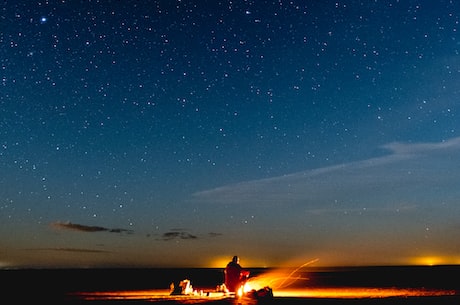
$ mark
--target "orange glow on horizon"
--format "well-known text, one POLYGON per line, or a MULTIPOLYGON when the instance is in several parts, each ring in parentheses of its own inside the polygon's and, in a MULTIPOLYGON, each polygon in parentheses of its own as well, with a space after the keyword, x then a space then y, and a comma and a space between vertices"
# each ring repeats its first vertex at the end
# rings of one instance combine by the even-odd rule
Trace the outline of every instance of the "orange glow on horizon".
POLYGON ((428 266, 443 265, 455 265, 460 264, 460 257, 450 257, 442 256, 430 255, 426 255, 428 256, 424 256, 414 257, 410 259, 410 264, 413 265, 424 265, 428 266))
MULTIPOLYGON (((387 262, 364 263, 361 261, 354 264, 350 262, 344 263, 340 263, 336 261, 315 259, 309 260, 306 264, 304 258, 291 259, 282 263, 269 264, 252 259, 248 257, 243 257, 241 264, 244 268, 262 267, 263 268, 281 268, 292 269, 299 265, 305 267, 307 265, 311 267, 323 267, 330 268, 339 267, 376 266, 418 266, 455 265, 460 265, 460 256, 430 255, 422 255, 424 256, 411 257, 394 261, 393 263, 387 262)), ((224 268, 231 259, 231 254, 226 256, 217 256, 208 260, 206 267, 213 268, 224 268)))
POLYGON ((209 267, 212 268, 225 268, 225 267, 231 259, 231 255, 230 257, 226 256, 220 256, 209 260, 209 267))
MULTIPOLYGON (((233 256, 234 255, 228 255, 226 256, 218 256, 208 259, 209 263, 205 264, 210 268, 225 268, 225 267, 231 260, 233 256)), ((259 267, 265 267, 265 264, 261 264, 259 261, 251 259, 251 258, 244 257, 241 262, 242 267, 244 268, 259 267)))

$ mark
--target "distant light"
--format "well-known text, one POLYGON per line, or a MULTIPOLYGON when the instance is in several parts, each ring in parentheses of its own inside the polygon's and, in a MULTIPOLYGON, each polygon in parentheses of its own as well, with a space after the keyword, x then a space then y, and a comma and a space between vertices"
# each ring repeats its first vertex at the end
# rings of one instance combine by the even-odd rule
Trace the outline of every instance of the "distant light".
POLYGON ((44 16, 40 18, 40 23, 42 24, 46 23, 48 19, 46 18, 48 17, 44 17, 44 16))
POLYGON ((419 256, 421 257, 416 257, 412 258, 411 263, 417 265, 433 266, 437 265, 446 264, 447 262, 443 257, 437 256, 419 256))

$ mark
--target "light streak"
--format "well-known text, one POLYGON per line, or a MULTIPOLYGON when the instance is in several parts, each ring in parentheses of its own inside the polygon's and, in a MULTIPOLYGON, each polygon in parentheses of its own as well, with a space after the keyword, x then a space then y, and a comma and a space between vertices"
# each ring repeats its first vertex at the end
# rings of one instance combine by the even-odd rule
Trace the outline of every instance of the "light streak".
MULTIPOLYGON (((308 261, 291 271, 291 269, 281 268, 275 269, 257 276, 248 279, 247 285, 251 287, 251 289, 260 289, 264 287, 269 287, 275 290, 282 289, 290 286, 296 282, 302 280, 308 280, 308 278, 302 277, 300 275, 296 276, 295 275, 300 270, 314 263, 320 259, 314 259, 309 261, 308 261)), ((248 288, 245 289, 248 290, 248 288)))

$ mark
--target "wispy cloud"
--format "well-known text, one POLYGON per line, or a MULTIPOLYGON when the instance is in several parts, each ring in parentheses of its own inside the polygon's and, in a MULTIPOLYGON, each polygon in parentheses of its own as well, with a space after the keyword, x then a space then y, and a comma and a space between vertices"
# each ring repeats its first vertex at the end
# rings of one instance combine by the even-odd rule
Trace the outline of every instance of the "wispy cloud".
POLYGON ((459 137, 437 143, 426 143, 428 142, 420 143, 412 143, 410 144, 398 142, 394 142, 381 146, 391 151, 395 155, 406 155, 427 154, 435 152, 458 151, 460 148, 460 137, 459 137))
POLYGON ((36 249, 25 249, 29 251, 31 250, 36 251, 59 251, 68 252, 87 253, 109 253, 112 251, 98 250, 91 249, 77 248, 40 248, 36 249))
POLYGON ((161 235, 160 240, 164 241, 179 240, 196 240, 206 238, 213 238, 217 237, 222 236, 222 233, 213 232, 209 232, 208 234, 204 236, 200 236, 195 234, 190 233, 187 229, 179 228, 175 229, 171 229, 170 231, 166 232, 165 232, 161 235))
POLYGON ((208 235, 210 237, 218 237, 224 235, 221 233, 213 232, 209 232, 208 235))
POLYGON ((109 228, 98 226, 91 226, 79 224, 77 224, 69 222, 55 222, 50 224, 53 228, 71 230, 83 232, 100 232, 121 233, 126 233, 130 234, 133 233, 132 230, 123 229, 119 228, 109 228))
POLYGON ((272 206, 291 204, 301 205, 313 211, 348 208, 367 206, 372 202, 375 209, 387 209, 389 205, 401 205, 413 207, 415 201, 419 204, 424 201, 431 199, 434 191, 442 201, 442 195, 457 190, 456 181, 460 180, 460 138, 455 138, 437 143, 402 143, 396 142, 381 146, 390 153, 379 157, 327 167, 293 173, 286 175, 257 180, 243 182, 194 193, 191 199, 197 202, 220 204, 232 204, 272 206))
POLYGON ((170 231, 162 234, 161 240, 166 241, 168 241, 178 239, 186 240, 187 239, 197 239, 198 237, 182 229, 174 229, 170 231))

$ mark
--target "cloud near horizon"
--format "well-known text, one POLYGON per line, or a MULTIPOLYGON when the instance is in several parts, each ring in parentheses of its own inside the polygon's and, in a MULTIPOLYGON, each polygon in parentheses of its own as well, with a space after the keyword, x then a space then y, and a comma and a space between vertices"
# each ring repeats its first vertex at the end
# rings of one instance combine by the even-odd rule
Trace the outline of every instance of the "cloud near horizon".
POLYGON ((451 193, 459 193, 457 182, 460 178, 460 171, 457 170, 460 163, 460 137, 437 143, 415 143, 411 144, 396 142, 390 143, 382 146, 389 154, 379 157, 327 167, 303 171, 276 177, 243 182, 194 193, 191 198, 195 202, 221 204, 246 204, 276 207, 288 204, 295 205, 301 205, 312 212, 318 211, 331 212, 343 209, 363 208, 384 210, 389 209, 412 209, 420 204, 429 205, 435 200, 448 200, 453 197, 451 193))
POLYGON ((180 239, 184 240, 189 239, 195 239, 199 238, 197 236, 192 234, 185 231, 171 231, 163 233, 163 234, 161 238, 164 241, 168 241, 176 239, 180 239))
MULTIPOLYGON (((200 239, 202 238, 197 235, 193 234, 189 232, 185 229, 179 228, 181 229, 172 229, 169 231, 162 234, 160 240, 165 241, 178 240, 176 239, 187 240, 191 240, 200 239)), ((207 237, 213 238, 218 237, 222 235, 222 233, 211 232, 207 234, 207 237)))
MULTIPOLYGON (((68 222, 58 222, 60 221, 49 224, 54 228, 77 231, 82 232, 100 232, 121 233, 125 233, 132 234, 135 233, 131 230, 117 228, 113 229, 100 226, 91 226, 79 224, 68 222)), ((186 240, 190 240, 199 239, 199 236, 188 232, 188 230, 180 228, 176 228, 163 233, 158 240, 164 241, 168 241, 177 239, 186 240)), ((214 238, 222 235, 222 233, 210 232, 207 235, 207 237, 214 238)), ((63 250, 61 249, 51 249, 54 250, 63 250)), ((147 237, 151 236, 147 233, 147 237)), ((77 251, 76 249, 71 251, 77 251)))
POLYGON ((36 249, 28 249, 26 250, 41 251, 58 251, 68 252, 87 253, 111 253, 111 251, 99 250, 90 249, 76 248, 40 248, 36 249))
POLYGON ((102 232, 119 233, 123 233, 132 234, 133 232, 132 230, 117 228, 107 228, 99 226, 91 226, 79 224, 77 224, 69 222, 55 222, 50 224, 53 228, 70 230, 84 232, 102 232))

